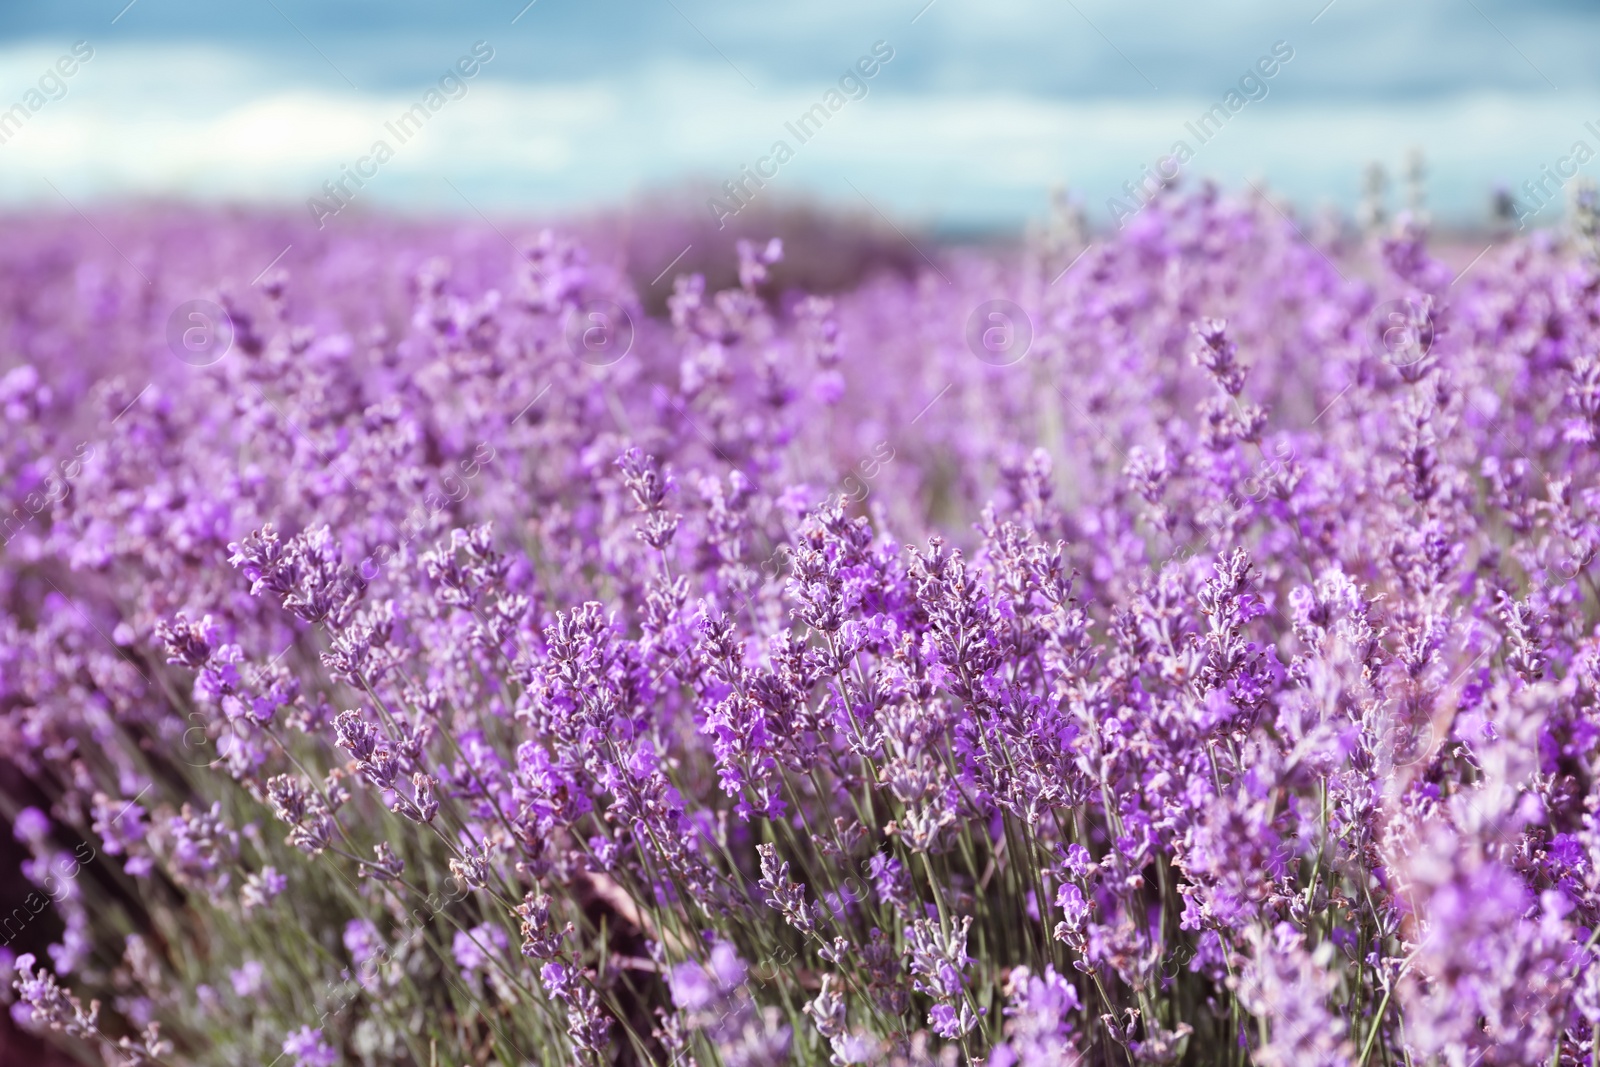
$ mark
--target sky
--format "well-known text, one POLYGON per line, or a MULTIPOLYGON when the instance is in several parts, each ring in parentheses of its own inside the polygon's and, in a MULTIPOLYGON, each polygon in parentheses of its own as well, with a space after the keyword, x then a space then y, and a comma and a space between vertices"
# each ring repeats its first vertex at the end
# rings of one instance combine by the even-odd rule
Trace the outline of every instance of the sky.
POLYGON ((351 204, 431 212, 543 214, 595 209, 669 189, 711 214, 737 206, 723 183, 743 182, 743 199, 809 198, 933 226, 1008 229, 1043 215, 1051 188, 1064 185, 1080 198, 1092 225, 1110 227, 1146 174, 1163 165, 1189 184, 1210 177, 1229 189, 1266 188, 1306 211, 1355 207, 1370 162, 1397 177, 1414 151, 1425 161, 1428 209, 1441 224, 1485 225, 1492 188, 1541 181, 1551 205, 1529 216, 1538 225, 1560 216, 1558 185, 1600 171, 1576 143, 1600 153, 1600 4, 1563 0, 1215 0, 805 0, 132 0, 0 0, 0 208, 99 204, 147 197, 286 204, 313 217, 337 204, 325 184, 344 180, 351 204), (390 128, 419 103, 427 122, 390 128), (820 104, 827 120, 795 128, 798 118, 820 104))

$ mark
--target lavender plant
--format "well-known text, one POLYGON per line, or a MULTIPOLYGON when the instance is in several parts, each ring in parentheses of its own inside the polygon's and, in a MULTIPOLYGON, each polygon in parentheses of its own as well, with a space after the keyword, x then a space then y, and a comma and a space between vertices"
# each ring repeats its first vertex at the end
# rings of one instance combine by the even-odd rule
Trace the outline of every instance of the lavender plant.
POLYGON ((736 288, 680 274, 659 320, 618 262, 557 236, 359 219, 257 273, 289 240, 273 218, 153 213, 100 220, 109 244, 71 220, 11 219, 0 260, 1 402, 0 751, 15 772, 0 799, 39 902, 0 920, 10 1015, 82 1059, 117 1064, 895 1064, 1582 1065, 1600 1058, 1600 596, 1593 565, 1600 543, 1600 268, 1583 248, 1540 233, 1496 247, 1458 278, 1409 219, 1366 243, 1310 244, 1273 204, 1204 192, 1156 200, 1116 238, 1002 256, 952 253, 912 281, 886 275, 828 297, 775 291, 780 245, 741 245, 736 288), (215 360, 175 360, 164 342, 173 310, 198 299, 227 311, 215 360), (1028 349, 998 361, 969 347, 969 314, 999 299, 1026 310, 1028 349), (628 351, 591 359, 584 333, 597 307, 627 320, 628 351))

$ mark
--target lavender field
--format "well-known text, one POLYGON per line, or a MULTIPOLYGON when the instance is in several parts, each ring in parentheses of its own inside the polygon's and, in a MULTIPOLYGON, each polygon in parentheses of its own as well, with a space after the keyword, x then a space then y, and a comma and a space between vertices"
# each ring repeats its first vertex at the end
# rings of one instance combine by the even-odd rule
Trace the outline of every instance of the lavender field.
POLYGON ((1600 1061, 1600 277, 1591 222, 1445 251, 1408 217, 1362 234, 1315 231, 1257 193, 1161 196, 1110 235, 1064 225, 996 251, 897 245, 898 263, 825 295, 794 287, 783 241, 744 241, 717 266, 729 288, 661 257, 642 265, 575 231, 360 217, 315 240, 271 214, 170 210, 8 218, 0 262, 0 814, 12 843, 0 968, 12 1026, 3 1060, 119 1065, 1065 1065, 1591 1065, 1600 1061))

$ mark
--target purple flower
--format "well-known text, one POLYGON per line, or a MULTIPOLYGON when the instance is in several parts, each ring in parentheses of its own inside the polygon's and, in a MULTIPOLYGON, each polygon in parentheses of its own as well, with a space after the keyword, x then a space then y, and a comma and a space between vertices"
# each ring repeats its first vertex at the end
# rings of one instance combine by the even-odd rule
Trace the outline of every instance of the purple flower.
POLYGON ((33 807, 26 807, 19 812, 13 822, 13 831, 17 841, 35 844, 42 842, 50 833, 50 820, 42 811, 33 807))
POLYGON ((267 906, 281 894, 288 887, 288 879, 273 866, 269 865, 247 876, 241 890, 241 901, 246 911, 267 906))
POLYGON ((343 931, 342 940, 358 970, 364 968, 366 964, 384 952, 383 942, 375 926, 371 921, 363 919, 353 919, 346 924, 343 931))
POLYGON ((716 1001, 717 989, 705 967, 697 962, 690 961, 677 965, 671 969, 668 981, 674 1005, 683 1010, 690 1011, 701 1011, 716 1001))
MULTIPOLYGON (((91 228, 43 217, 10 219, 0 271, 25 300, 0 303, 0 542, 0 739, 26 897, 5 936, 59 938, 6 976, 17 1018, 103 1045, 97 1003, 118 1017, 111 1058, 161 1060, 161 1032, 251 1034, 310 995, 277 979, 300 973, 350 1031, 289 1034, 286 1063, 379 1057, 411 1040, 392 1028, 459 1003, 458 979, 559 1060, 595 1067, 649 1051, 746 1067, 786 1062, 1203 1063, 1589 1063, 1600 1013, 1600 613, 1600 194, 1579 189, 1563 231, 1506 237, 1484 253, 1431 239, 1421 214, 1388 217, 1375 179, 1357 240, 1257 196, 1143 186, 1119 230, 1095 235, 1070 197, 1019 248, 929 250, 937 270, 863 230, 832 246, 824 219, 780 243, 651 210, 621 227, 584 223, 604 254, 555 233, 373 218, 291 244, 281 220, 245 213, 110 211, 91 228), (217 300, 233 327, 227 358, 189 374, 147 360, 167 315, 198 298, 217 300), (403 933, 376 1012, 338 1014, 380 963, 387 932, 403 933), (796 1043, 783 992, 816 978, 803 1009, 818 1033, 796 1043), (993 344, 1027 332, 1027 359, 1002 367, 993 344), (820 268, 841 283, 825 298, 792 291, 820 268)), ((481 1059, 483 1032, 433 1025, 439 1063, 481 1059)))
POLYGON ((727 999, 733 991, 743 986, 746 980, 747 968, 732 945, 725 941, 716 941, 711 946, 708 962, 688 961, 674 966, 668 973, 668 985, 675 1006, 684 1011, 693 1012, 705 1010, 727 999))
POLYGON ((238 968, 230 972, 230 982, 235 995, 242 998, 252 998, 261 990, 264 967, 258 960, 248 960, 238 968))
POLYGON ((466 931, 458 930, 454 935, 452 943, 452 955, 464 978, 470 979, 473 975, 490 969, 494 956, 504 952, 508 946, 507 934, 501 927, 490 924, 480 924, 466 931))
POLYGON ((296 1067, 336 1067, 339 1061, 338 1053, 324 1040, 322 1029, 305 1026, 287 1036, 282 1045, 282 1054, 292 1058, 296 1067))

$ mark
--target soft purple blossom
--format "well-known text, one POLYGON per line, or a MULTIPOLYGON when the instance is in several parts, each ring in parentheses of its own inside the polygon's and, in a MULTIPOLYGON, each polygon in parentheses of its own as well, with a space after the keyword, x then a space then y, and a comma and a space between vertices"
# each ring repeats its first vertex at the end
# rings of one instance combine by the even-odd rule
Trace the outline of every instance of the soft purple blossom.
POLYGON ((358 970, 384 951, 383 941, 376 927, 370 920, 360 919, 353 919, 346 924, 342 936, 342 941, 358 970))
POLYGON ((468 930, 457 930, 452 941, 452 955, 464 979, 490 969, 495 958, 504 954, 509 942, 507 934, 502 926, 488 924, 480 924, 468 930))
POLYGON ((248 960, 238 968, 231 971, 229 977, 230 983, 235 995, 243 998, 254 997, 261 988, 264 971, 263 965, 257 960, 248 960))
POLYGON ((322 1029, 305 1026, 287 1036, 282 1045, 283 1054, 292 1059, 295 1067, 335 1067, 339 1062, 339 1054, 324 1039, 322 1029))
POLYGON ((37 843, 43 840, 50 832, 50 822, 47 816, 37 808, 27 807, 19 812, 13 822, 12 828, 17 841, 37 843))

